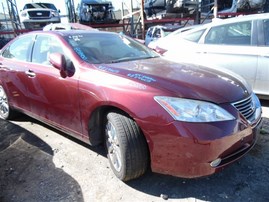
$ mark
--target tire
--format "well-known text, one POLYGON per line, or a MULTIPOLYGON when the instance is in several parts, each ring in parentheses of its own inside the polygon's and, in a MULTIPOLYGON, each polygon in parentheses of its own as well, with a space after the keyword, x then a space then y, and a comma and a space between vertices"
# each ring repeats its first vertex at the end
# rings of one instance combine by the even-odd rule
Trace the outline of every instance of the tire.
POLYGON ((107 119, 105 127, 105 139, 108 159, 111 167, 115 175, 122 181, 126 181, 137 178, 145 173, 147 169, 149 158, 147 144, 145 139, 138 126, 133 120, 126 116, 119 113, 113 112, 107 113, 107 119))
POLYGON ((16 112, 15 112, 10 108, 7 95, 3 87, 0 84, 0 118, 6 120, 10 119, 16 116, 16 112))

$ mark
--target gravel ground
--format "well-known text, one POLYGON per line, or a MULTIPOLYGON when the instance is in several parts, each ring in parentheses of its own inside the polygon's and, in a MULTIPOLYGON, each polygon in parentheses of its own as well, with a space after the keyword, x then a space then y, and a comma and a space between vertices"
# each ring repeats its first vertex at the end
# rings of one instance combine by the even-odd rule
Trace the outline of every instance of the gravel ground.
POLYGON ((263 102, 263 121, 261 125, 259 138, 254 148, 244 157, 221 172, 209 177, 194 179, 185 179, 152 173, 149 171, 141 178, 125 183, 121 182, 115 177, 110 169, 102 147, 91 147, 72 138, 37 121, 25 116, 15 121, 9 122, 0 120, 0 201, 31 202, 75 201, 82 202, 109 201, 113 202, 120 201, 132 202, 149 201, 155 202, 167 200, 170 201, 237 201, 241 202, 252 201, 258 202, 269 201, 269 102, 263 102))

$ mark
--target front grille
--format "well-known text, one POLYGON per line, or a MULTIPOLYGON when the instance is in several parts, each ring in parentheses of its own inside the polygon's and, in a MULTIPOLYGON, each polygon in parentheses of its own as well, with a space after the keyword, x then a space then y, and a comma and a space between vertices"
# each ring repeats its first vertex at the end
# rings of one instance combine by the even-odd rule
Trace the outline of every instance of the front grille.
POLYGON ((249 97, 243 100, 233 103, 233 106, 236 107, 237 111, 238 109, 242 115, 248 120, 250 119, 255 112, 255 104, 252 99, 252 96, 249 97))
POLYGON ((28 16, 29 14, 30 18, 38 19, 42 19, 46 18, 46 19, 50 17, 50 11, 28 11, 28 16))

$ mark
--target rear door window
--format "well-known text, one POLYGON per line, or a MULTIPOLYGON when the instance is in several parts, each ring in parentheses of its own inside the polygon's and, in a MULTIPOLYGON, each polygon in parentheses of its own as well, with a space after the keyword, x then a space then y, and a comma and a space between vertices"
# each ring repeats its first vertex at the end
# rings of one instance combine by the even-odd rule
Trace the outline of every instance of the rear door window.
POLYGON ((251 44, 251 38, 252 22, 250 21, 244 21, 246 22, 231 23, 233 24, 224 25, 213 27, 210 29, 205 38, 205 44, 212 44, 233 45, 246 45, 250 46, 251 44))
POLYGON ((11 44, 6 48, 2 54, 3 57, 7 58, 14 59, 22 61, 29 61, 30 59, 31 49, 33 44, 34 38, 33 34, 29 36, 24 36, 18 39, 11 44))

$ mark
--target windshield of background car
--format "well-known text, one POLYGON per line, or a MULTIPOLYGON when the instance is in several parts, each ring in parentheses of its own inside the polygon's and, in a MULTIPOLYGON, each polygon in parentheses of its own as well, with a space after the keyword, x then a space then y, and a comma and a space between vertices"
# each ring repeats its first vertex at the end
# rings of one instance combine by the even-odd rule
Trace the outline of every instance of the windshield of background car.
POLYGON ((53 10, 57 10, 55 6, 53 4, 47 3, 32 3, 30 4, 26 4, 24 7, 24 9, 33 9, 48 8, 53 10))
POLYGON ((170 29, 163 29, 164 35, 165 36, 169 35, 170 34, 176 30, 170 29))
POLYGON ((193 42, 198 43, 198 42, 205 31, 207 29, 200 29, 202 30, 194 31, 192 33, 192 29, 190 32, 185 32, 183 36, 183 39, 193 42))
POLYGON ((135 60, 147 59, 157 57, 159 57, 159 55, 147 47, 131 38, 124 35, 117 34, 111 33, 86 33, 80 32, 82 33, 71 34, 65 37, 65 40, 70 44, 73 49, 81 59, 89 63, 97 64, 104 63, 114 63, 135 60))

